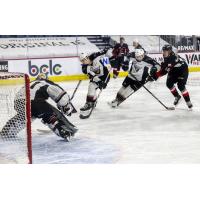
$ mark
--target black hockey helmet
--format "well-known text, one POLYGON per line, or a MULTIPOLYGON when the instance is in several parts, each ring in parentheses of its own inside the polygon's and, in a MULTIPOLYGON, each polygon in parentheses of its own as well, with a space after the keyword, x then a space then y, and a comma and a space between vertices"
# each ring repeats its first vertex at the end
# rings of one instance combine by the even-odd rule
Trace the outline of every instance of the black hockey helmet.
POLYGON ((172 46, 168 44, 167 44, 163 46, 162 49, 164 51, 172 51, 172 46))

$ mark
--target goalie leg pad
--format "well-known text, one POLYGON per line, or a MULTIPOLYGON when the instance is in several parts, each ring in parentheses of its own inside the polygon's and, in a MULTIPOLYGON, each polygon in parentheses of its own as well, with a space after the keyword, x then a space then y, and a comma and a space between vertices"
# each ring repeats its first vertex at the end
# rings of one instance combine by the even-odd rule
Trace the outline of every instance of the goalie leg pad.
POLYGON ((48 123, 43 120, 41 121, 50 128, 54 133, 60 137, 61 137, 68 141, 70 140, 71 136, 75 136, 73 135, 79 130, 65 118, 65 120, 58 119, 56 115, 52 115, 49 119, 48 123))
POLYGON ((75 126, 67 120, 67 119, 60 111, 50 104, 46 102, 45 104, 48 111, 49 112, 43 113, 40 115, 36 117, 38 118, 42 118, 42 123, 43 123, 49 127, 55 134, 67 140, 68 141, 72 135, 73 137, 74 135, 78 130, 76 126, 75 126))

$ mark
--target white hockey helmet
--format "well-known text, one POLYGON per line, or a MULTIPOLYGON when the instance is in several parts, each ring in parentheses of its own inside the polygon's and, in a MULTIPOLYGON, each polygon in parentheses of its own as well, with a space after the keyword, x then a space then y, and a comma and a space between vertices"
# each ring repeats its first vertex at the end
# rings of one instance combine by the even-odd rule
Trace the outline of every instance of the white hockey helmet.
POLYGON ((145 53, 143 49, 136 49, 135 52, 135 56, 136 60, 141 61, 144 57, 145 53))
POLYGON ((85 53, 81 53, 79 57, 81 62, 82 60, 83 62, 83 60, 88 58, 88 54, 84 52, 85 53))

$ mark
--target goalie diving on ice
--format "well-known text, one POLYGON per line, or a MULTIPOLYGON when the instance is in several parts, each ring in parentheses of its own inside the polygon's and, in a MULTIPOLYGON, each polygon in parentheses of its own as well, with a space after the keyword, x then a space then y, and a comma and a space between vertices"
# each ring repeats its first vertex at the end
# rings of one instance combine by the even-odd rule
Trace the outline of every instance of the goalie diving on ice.
MULTIPOLYGON (((31 82, 30 86, 31 110, 31 115, 32 121, 37 118, 42 119, 41 122, 49 127, 51 131, 55 133, 58 136, 68 141, 69 141, 71 137, 75 135, 78 130, 76 126, 69 122, 65 115, 69 116, 76 111, 70 100, 70 97, 64 89, 47 78, 46 74, 39 74, 35 81, 31 82), (57 104, 57 108, 46 101, 50 98, 57 104)), ((26 124, 24 112, 25 106, 25 97, 24 90, 22 87, 17 93, 14 100, 14 108, 17 114, 9 120, 7 122, 0 132, 0 135, 4 138, 12 138, 16 137, 19 132, 24 129, 26 124), (23 118, 18 116, 24 116, 23 118)))

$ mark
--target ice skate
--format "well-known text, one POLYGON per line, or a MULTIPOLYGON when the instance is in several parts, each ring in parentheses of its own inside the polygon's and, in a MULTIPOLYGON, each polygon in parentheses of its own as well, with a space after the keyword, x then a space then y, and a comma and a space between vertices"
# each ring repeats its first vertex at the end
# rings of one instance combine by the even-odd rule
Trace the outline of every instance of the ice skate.
POLYGON ((180 103, 181 97, 179 94, 176 98, 175 96, 174 104, 173 102, 174 106, 176 106, 180 103))
POLYGON ((86 102, 84 106, 80 109, 80 116, 78 116, 82 119, 85 119, 90 117, 91 112, 94 106, 94 103, 92 102, 86 102))
POLYGON ((193 104, 192 105, 191 101, 186 102, 187 105, 190 110, 192 110, 193 104))

